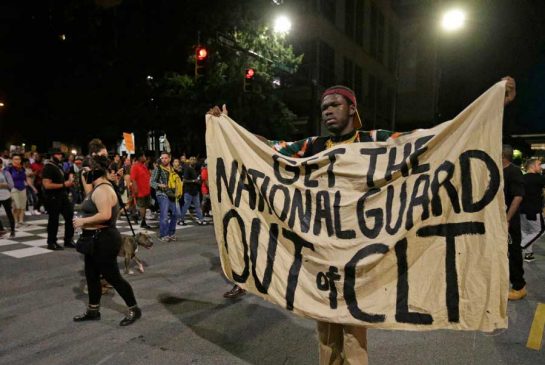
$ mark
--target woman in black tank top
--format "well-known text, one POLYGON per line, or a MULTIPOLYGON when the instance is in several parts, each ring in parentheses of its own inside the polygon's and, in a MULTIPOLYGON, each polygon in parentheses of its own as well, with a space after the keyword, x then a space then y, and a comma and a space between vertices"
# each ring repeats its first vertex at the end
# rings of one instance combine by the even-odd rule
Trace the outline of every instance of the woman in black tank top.
POLYGON ((133 290, 129 283, 120 276, 117 258, 121 245, 121 236, 116 227, 116 221, 119 209, 118 197, 113 187, 106 177, 108 162, 107 157, 97 156, 91 160, 91 169, 86 176, 87 183, 92 185, 93 189, 87 196, 82 204, 82 217, 73 219, 74 228, 82 228, 82 236, 94 236, 94 253, 85 255, 85 274, 88 288, 89 302, 86 313, 74 317, 74 321, 79 322, 83 321, 100 319, 100 302, 102 291, 100 279, 101 275, 111 284, 124 300, 128 307, 128 313, 119 324, 123 326, 129 325, 141 317, 141 311, 137 305, 133 290))

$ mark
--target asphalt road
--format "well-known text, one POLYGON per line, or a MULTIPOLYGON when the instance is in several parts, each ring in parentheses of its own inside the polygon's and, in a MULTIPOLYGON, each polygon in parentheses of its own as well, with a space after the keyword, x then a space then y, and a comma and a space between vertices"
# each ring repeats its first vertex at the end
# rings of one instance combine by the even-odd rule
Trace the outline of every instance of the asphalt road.
MULTIPOLYGON (((223 278, 212 226, 190 226, 178 232, 179 241, 171 243, 157 242, 152 250, 140 250, 139 255, 147 264, 145 273, 127 276, 143 312, 143 318, 129 327, 119 327, 118 323, 124 315, 124 304, 118 294, 106 294, 102 300, 102 320, 88 323, 73 323, 72 317, 85 311, 87 296, 82 291, 84 282, 82 257, 72 250, 34 254, 18 258, 7 253, 21 249, 31 252, 19 243, 0 241, 0 364, 114 364, 118 365, 157 364, 292 364, 301 365, 318 363, 315 325, 312 320, 301 318, 249 294, 237 300, 225 300, 221 295, 232 286, 223 278)), ((369 330, 370 364, 545 364, 545 348, 538 351, 525 348, 538 302, 545 303, 545 242, 541 241, 536 249, 536 261, 525 265, 529 294, 525 300, 509 304, 509 329, 493 335, 474 332, 443 331, 415 332, 369 330)), ((27 235, 24 239, 38 247, 40 242, 27 235)), ((38 228, 30 233, 41 232, 38 228)))

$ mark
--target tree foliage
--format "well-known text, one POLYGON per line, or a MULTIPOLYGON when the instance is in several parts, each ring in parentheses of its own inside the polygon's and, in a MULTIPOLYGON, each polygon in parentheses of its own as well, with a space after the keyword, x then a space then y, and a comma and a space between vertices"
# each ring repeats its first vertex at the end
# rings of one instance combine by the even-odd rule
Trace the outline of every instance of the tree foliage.
POLYGON ((196 130, 203 131, 204 115, 211 106, 224 104, 228 106, 230 116, 253 132, 273 138, 289 138, 293 129, 292 124, 296 117, 283 102, 283 88, 273 85, 274 80, 281 81, 287 74, 295 72, 302 59, 302 55, 296 56, 292 48, 281 35, 274 34, 271 30, 255 21, 248 21, 236 28, 223 34, 235 41, 235 47, 229 47, 221 43, 216 36, 202 40, 201 45, 206 47, 209 53, 205 75, 197 78, 191 72, 195 64, 195 57, 192 53, 187 60, 189 73, 168 72, 154 84, 154 97, 157 101, 157 117, 164 120, 167 132, 185 146, 203 142, 203 138, 190 132, 196 130), (247 68, 255 69, 252 92, 244 92, 244 75, 247 68))

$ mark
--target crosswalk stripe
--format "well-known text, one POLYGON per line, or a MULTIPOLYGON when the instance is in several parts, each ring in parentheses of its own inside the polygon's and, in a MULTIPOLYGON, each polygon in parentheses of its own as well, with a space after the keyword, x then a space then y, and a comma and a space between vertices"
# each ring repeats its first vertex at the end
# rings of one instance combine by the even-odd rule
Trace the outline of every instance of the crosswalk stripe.
POLYGON ((538 303, 530 331, 526 347, 537 351, 541 351, 541 345, 544 331, 545 327, 545 304, 541 303, 538 303))
POLYGON ((53 252, 47 249, 39 247, 28 247, 28 248, 13 250, 2 252, 0 253, 2 254, 10 256, 16 258, 20 258, 42 254, 53 252))

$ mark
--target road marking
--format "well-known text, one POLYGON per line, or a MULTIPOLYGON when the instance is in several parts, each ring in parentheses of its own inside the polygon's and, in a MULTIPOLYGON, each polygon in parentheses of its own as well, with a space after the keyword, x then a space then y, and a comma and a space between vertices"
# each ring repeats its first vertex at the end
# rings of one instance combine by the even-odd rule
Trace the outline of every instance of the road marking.
POLYGON ((28 248, 14 250, 2 252, 0 253, 6 255, 16 258, 20 258, 42 254, 51 253, 52 251, 44 248, 38 247, 28 247, 28 248))
POLYGON ((545 327, 545 304, 541 303, 538 303, 530 331, 528 339, 526 346, 531 349, 539 351, 541 350, 541 345, 543 334, 545 327))
POLYGON ((0 239, 0 246, 13 245, 18 244, 19 242, 11 240, 5 239, 0 239))

